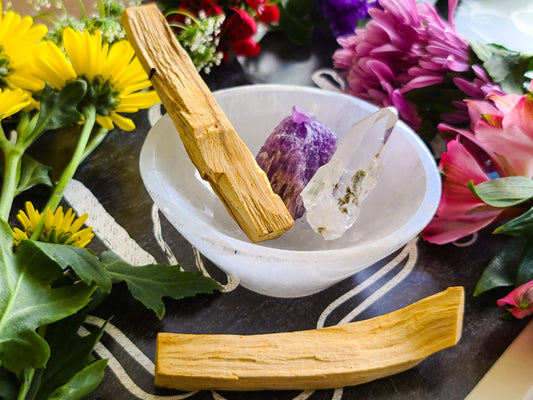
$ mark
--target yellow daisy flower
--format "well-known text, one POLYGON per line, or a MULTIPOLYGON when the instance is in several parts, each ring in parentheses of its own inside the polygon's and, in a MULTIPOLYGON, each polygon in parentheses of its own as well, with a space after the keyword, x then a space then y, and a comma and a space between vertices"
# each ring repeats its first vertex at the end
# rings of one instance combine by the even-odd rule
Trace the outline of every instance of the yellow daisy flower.
POLYGON ((37 43, 47 34, 47 28, 43 25, 33 25, 33 19, 28 16, 23 18, 18 14, 11 11, 4 14, 2 12, 2 5, 0 0, 0 88, 21 88, 34 92, 42 89, 44 82, 34 77, 31 72, 31 68, 34 59, 39 57, 36 47, 37 43))
MULTIPOLYGON (((40 235, 37 240, 42 242, 69 245, 83 248, 89 243, 94 236, 92 232, 92 227, 81 229, 89 214, 84 214, 75 220, 76 214, 70 209, 65 213, 60 205, 54 213, 51 208, 46 209, 44 216, 44 226, 40 235)), ((15 244, 17 245, 24 239, 30 238, 37 228, 42 220, 43 216, 40 212, 36 210, 31 202, 25 202, 26 212, 20 210, 16 217, 22 225, 23 229, 13 228, 15 244)))
POLYGON ((34 69, 35 74, 58 90, 62 89, 68 81, 81 78, 86 80, 89 86, 87 97, 83 102, 96 105, 97 111, 97 122, 103 127, 110 130, 116 125, 123 130, 130 131, 135 128, 133 121, 119 113, 134 113, 141 109, 149 108, 160 100, 154 91, 139 91, 152 86, 147 76, 139 61, 135 56, 133 48, 128 41, 124 40, 113 44, 103 43, 101 33, 97 31, 93 33, 76 31, 70 28, 65 28, 63 35, 64 53, 52 42, 41 42, 40 47, 40 59, 35 62, 34 69))
POLYGON ((20 89, 11 90, 9 89, 0 90, 0 120, 4 119, 14 114, 28 106, 32 101, 28 93, 23 91, 20 89))

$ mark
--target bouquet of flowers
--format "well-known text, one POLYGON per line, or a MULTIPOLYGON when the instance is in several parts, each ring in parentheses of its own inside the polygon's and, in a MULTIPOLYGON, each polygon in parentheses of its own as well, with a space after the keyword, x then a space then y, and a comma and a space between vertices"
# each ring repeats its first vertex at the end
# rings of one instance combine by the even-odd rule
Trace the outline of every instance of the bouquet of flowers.
POLYGON ((237 56, 252 57, 258 55, 261 49, 254 37, 258 31, 258 24, 265 26, 276 23, 279 18, 279 10, 276 4, 267 0, 247 0, 229 1, 225 0, 218 2, 211 0, 150 0, 156 2, 164 12, 179 41, 191 57, 198 69, 208 72, 213 65, 218 65, 223 59, 227 60, 233 55, 237 56))
POLYGON ((350 0, 346 1, 330 0, 240 0, 235 1, 195 0, 149 0, 157 3, 165 14, 179 41, 188 53, 199 70, 209 73, 210 69, 224 60, 229 60, 232 56, 253 57, 260 53, 261 47, 257 40, 257 35, 261 28, 278 27, 282 29, 288 39, 297 44, 307 44, 314 27, 313 20, 317 15, 329 21, 330 29, 335 37, 351 34, 357 26, 365 23, 369 17, 369 9, 379 7, 377 0, 350 0))
POLYGON ((157 94, 149 90, 150 82, 127 40, 105 41, 99 29, 78 31, 66 26, 61 33, 61 47, 45 37, 47 30, 44 25, 34 25, 32 18, 22 16, 10 11, 3 14, 0 2, 0 150, 2 154, 2 191, 0 197, 0 376, 2 399, 56 398, 80 399, 96 388, 103 377, 106 360, 95 361, 91 354, 102 333, 100 329, 84 337, 79 336, 78 331, 86 316, 111 290, 114 283, 125 282, 134 297, 161 318, 165 311, 162 296, 179 298, 200 293, 209 293, 220 288, 219 284, 199 272, 184 272, 180 266, 157 265, 132 266, 109 251, 97 255, 87 247, 93 236, 91 227, 83 227, 88 215, 77 217, 71 209, 64 212, 60 204, 65 188, 81 163, 85 161, 112 130, 132 131, 136 126, 127 115, 149 107, 159 101, 157 94), (57 175, 51 174, 51 169, 29 155, 28 151, 42 135, 53 135, 58 128, 68 129, 77 139, 77 144, 66 167, 57 175), (50 188, 50 196, 40 212, 33 202, 27 202, 24 210, 12 210, 15 197, 37 185, 50 188), (11 227, 9 222, 15 213, 20 225, 11 227))
POLYGON ((525 74, 533 68, 533 57, 490 44, 469 43, 456 32, 453 26, 453 16, 458 0, 449 0, 449 21, 445 21, 432 5, 411 0, 379 0, 379 8, 369 9, 371 19, 365 27, 357 29, 353 35, 339 38, 340 49, 333 55, 334 65, 339 68, 347 83, 346 92, 379 105, 396 107, 401 117, 429 144, 442 143, 446 149, 438 164, 443 178, 441 201, 435 217, 422 233, 423 240, 437 244, 449 243, 472 234, 496 221, 507 221, 493 232, 513 237, 482 274, 474 296, 499 286, 519 287, 498 304, 508 305, 515 316, 521 317, 533 313, 533 265, 530 261, 533 250, 531 238, 533 231, 533 109, 533 87, 525 74))

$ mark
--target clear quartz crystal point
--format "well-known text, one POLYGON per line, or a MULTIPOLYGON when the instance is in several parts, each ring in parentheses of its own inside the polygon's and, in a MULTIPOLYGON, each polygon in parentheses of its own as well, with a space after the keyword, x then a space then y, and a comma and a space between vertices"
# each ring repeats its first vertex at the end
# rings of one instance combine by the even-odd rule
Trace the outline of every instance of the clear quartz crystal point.
POLYGON ((353 225, 359 214, 361 205, 368 194, 375 186, 379 178, 381 167, 380 155, 398 119, 396 108, 388 107, 379 110, 352 125, 328 163, 320 167, 301 193, 305 209, 307 221, 315 231, 321 234, 325 239, 330 240, 339 238, 353 225))

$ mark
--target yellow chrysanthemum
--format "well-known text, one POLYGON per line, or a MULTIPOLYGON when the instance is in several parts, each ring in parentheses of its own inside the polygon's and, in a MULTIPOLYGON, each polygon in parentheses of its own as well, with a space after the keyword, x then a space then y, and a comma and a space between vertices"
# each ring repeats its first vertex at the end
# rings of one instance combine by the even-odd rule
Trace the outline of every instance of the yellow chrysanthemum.
POLYGON ((132 47, 127 40, 117 42, 112 45, 102 42, 101 32, 89 33, 88 31, 80 32, 67 27, 63 34, 64 53, 52 42, 41 42, 40 47, 40 58, 35 64, 34 73, 53 87, 59 90, 68 82, 79 78, 85 79, 89 86, 88 97, 85 101, 95 103, 97 110, 97 122, 106 129, 111 130, 115 124, 121 129, 129 131, 135 128, 134 122, 118 113, 135 113, 140 109, 149 108, 160 100, 154 91, 139 91, 152 86, 144 70, 135 55, 132 47))
POLYGON ((28 93, 20 89, 11 90, 9 89, 0 90, 0 120, 8 117, 14 114, 28 106, 32 101, 28 93))
MULTIPOLYGON (((46 209, 44 217, 44 226, 37 240, 42 242, 69 245, 83 248, 89 243, 94 236, 92 232, 92 227, 81 229, 86 220, 88 215, 84 214, 75 220, 76 214, 70 209, 64 214, 61 206, 54 212, 49 208, 46 209)), ((32 202, 25 202, 26 212, 20 210, 17 217, 22 225, 23 229, 13 228, 15 243, 17 246, 21 240, 30 238, 39 225, 43 217, 41 213, 34 208, 32 202)))
POLYGON ((31 70, 32 65, 35 59, 40 56, 36 47, 38 42, 47 34, 47 28, 43 25, 33 25, 33 19, 28 16, 23 18, 18 14, 11 11, 4 14, 2 12, 2 5, 0 1, 0 88, 20 88, 34 92, 40 90, 44 86, 44 82, 37 79, 32 75, 31 70))

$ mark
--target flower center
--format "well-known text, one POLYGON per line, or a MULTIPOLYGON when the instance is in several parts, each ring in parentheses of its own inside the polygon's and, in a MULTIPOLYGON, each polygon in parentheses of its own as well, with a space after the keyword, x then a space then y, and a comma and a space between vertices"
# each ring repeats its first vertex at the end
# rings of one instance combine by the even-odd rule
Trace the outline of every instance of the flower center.
POLYGON ((7 55, 3 54, 3 46, 0 46, 0 89, 4 89, 8 87, 8 84, 6 78, 12 71, 12 69, 9 65, 9 58, 7 55))
POLYGON ((50 227, 44 229, 40 236, 38 240, 43 242, 50 243, 69 245, 76 245, 77 238, 73 236, 72 232, 64 231, 60 229, 56 229, 56 227, 50 227))
POLYGON ((84 99, 80 104, 81 110, 86 105, 96 105, 96 111, 98 115, 108 116, 113 109, 120 103, 118 96, 120 92, 115 89, 109 79, 104 79, 100 76, 96 76, 91 82, 84 74, 82 78, 87 81, 88 85, 87 93, 84 99))

